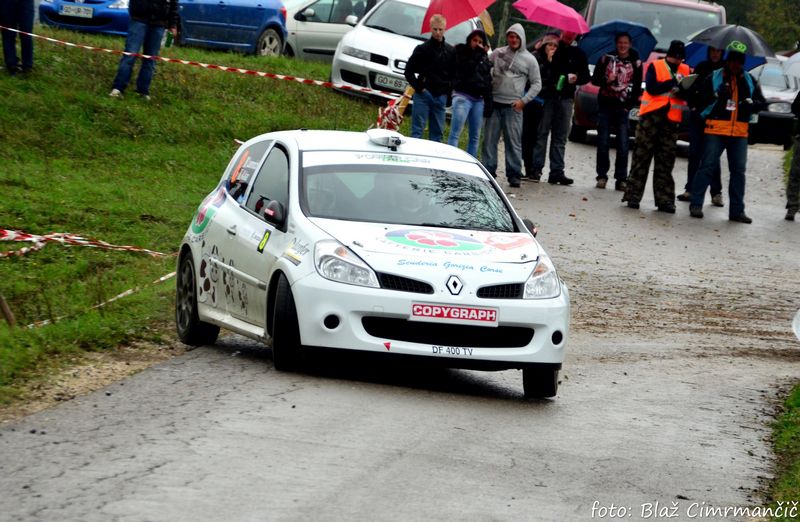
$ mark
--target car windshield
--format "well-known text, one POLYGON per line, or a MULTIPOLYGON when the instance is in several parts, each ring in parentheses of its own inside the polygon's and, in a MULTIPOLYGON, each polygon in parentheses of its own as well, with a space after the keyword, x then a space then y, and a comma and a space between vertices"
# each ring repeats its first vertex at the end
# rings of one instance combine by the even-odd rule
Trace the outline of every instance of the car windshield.
MULTIPOLYGON (((430 38, 431 32, 420 34, 424 16, 427 10, 425 7, 390 0, 380 4, 373 10, 363 24, 368 27, 406 36, 414 39, 425 40, 430 38)), ((445 40, 454 45, 465 42, 467 36, 473 27, 469 19, 445 31, 445 40)))
POLYGON ((308 152, 304 157, 301 179, 301 199, 304 211, 308 216, 352 221, 371 222, 503 232, 515 232, 514 223, 509 210, 483 171, 475 164, 449 161, 458 166, 458 170, 438 168, 439 164, 413 166, 403 165, 403 156, 379 155, 396 158, 382 163, 330 164, 307 165, 308 152))
POLYGON ((633 2, 626 0, 604 0, 597 3, 594 15, 593 25, 616 19, 623 19, 644 25, 650 29, 657 41, 656 50, 666 51, 672 40, 687 40, 693 35, 708 27, 723 24, 721 11, 714 12, 700 9, 655 3, 641 2, 633 2))
POLYGON ((768 67, 763 69, 758 79, 762 87, 770 87, 777 90, 789 90, 794 88, 794 83, 791 78, 784 74, 781 68, 768 67))

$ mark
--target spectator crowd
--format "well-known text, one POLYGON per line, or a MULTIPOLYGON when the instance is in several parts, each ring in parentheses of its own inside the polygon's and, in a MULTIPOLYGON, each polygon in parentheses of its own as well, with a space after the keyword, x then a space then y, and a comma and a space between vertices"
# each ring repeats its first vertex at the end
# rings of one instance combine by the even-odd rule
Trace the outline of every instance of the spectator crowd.
MULTIPOLYGON (((468 129, 467 152, 476 157, 483 130, 480 159, 488 171, 496 177, 500 138, 504 144, 505 176, 510 187, 520 187, 523 180, 539 182, 549 157, 548 184, 571 185, 574 180, 565 175, 565 151, 571 123, 576 89, 590 82, 599 88, 596 171, 596 188, 605 190, 609 177, 611 139, 615 136, 614 189, 623 193, 622 200, 630 208, 639 210, 652 163, 655 208, 661 212, 676 213, 676 200, 689 203, 689 216, 702 219, 706 191, 710 193, 712 205, 723 208, 721 154, 726 153, 728 169, 728 218, 735 223, 753 223, 745 211, 745 196, 749 121, 767 106, 756 79, 744 69, 746 49, 738 42, 726 49, 708 48, 707 58, 692 71, 684 62, 686 51, 683 41, 672 41, 665 57, 651 61, 645 68, 628 32, 614 35, 614 50, 599 58, 590 76, 587 56, 573 43, 578 35, 564 30, 546 33, 528 50, 523 26, 514 23, 505 33, 505 45, 489 53, 485 32, 476 30, 454 48, 444 39, 446 20, 441 14, 431 17, 432 38, 415 48, 404 73, 413 90, 411 137, 422 138, 427 126, 429 140, 442 141, 448 100, 452 100, 452 116, 448 144, 457 146, 465 125, 468 129), (676 196, 673 170, 677 153, 678 130, 686 111, 688 115, 690 143, 687 179, 682 192, 676 196), (632 111, 639 112, 629 170, 629 123, 632 111)), ((787 190, 786 220, 793 220, 800 207, 800 154, 794 154, 787 190)), ((800 119, 800 94, 791 107, 800 119)), ((800 143, 800 130, 795 130, 795 153, 800 143)))

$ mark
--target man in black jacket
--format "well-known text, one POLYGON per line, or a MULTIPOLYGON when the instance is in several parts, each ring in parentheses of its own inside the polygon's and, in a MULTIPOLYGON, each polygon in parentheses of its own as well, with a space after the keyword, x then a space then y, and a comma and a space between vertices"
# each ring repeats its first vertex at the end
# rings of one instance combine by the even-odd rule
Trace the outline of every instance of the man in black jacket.
MULTIPOLYGON (((124 51, 132 53, 140 53, 150 56, 158 56, 165 31, 168 30, 174 37, 177 31, 178 19, 178 0, 131 0, 129 6, 130 21, 124 51)), ((120 61, 117 73, 112 86, 111 97, 121 97, 131 78, 135 56, 123 55, 120 61)), ((155 68, 155 59, 143 59, 137 79, 136 92, 148 100, 150 87, 155 68)))
POLYGON ((429 123, 429 140, 441 142, 445 123, 445 111, 448 97, 452 88, 455 59, 454 48, 445 42, 444 36, 446 21, 442 15, 436 14, 430 18, 431 38, 415 48, 406 66, 405 78, 414 89, 411 128, 411 137, 422 138, 425 128, 429 123))
POLYGON ((789 180, 787 188, 787 213, 785 219, 790 221, 794 221, 795 215, 800 209, 800 94, 799 92, 792 104, 791 108, 797 119, 794 140, 793 158, 789 175, 789 180))
POLYGON ((550 159, 550 167, 548 183, 567 185, 572 184, 573 180, 565 175, 564 155, 572 117, 574 95, 578 86, 588 83, 590 79, 587 57, 583 51, 572 44, 578 34, 564 30, 560 36, 559 46, 553 58, 553 74, 556 84, 555 101, 545 105, 539 128, 538 137, 534 150, 533 165, 535 174, 540 172, 544 168, 548 133, 550 137, 549 155, 550 159))

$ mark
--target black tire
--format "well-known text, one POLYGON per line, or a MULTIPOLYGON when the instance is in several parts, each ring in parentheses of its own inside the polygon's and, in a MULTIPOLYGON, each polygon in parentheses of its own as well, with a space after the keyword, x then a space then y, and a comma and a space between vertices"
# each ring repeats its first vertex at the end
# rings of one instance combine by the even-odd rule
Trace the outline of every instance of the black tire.
POLYGON ((526 399, 554 397, 557 393, 558 387, 558 379, 559 369, 548 366, 532 367, 523 369, 523 383, 524 395, 526 399))
POLYGON ((792 148, 793 144, 791 140, 787 140, 783 145, 783 150, 786 151, 790 150, 792 148))
POLYGON ((275 369, 279 371, 291 371, 297 369, 300 364, 302 356, 302 350, 296 308, 289 282, 284 275, 280 275, 277 284, 272 325, 272 343, 273 361, 275 369))
POLYGON ((588 128, 578 125, 573 122, 571 126, 569 135, 568 136, 568 140, 572 142, 581 143, 585 143, 587 139, 587 134, 588 128))
POLYGON ((256 45, 255 54, 259 56, 281 56, 283 52, 283 42, 281 37, 275 29, 267 28, 258 38, 256 45))
POLYGON ((184 344, 195 346, 214 344, 218 336, 220 330, 218 326, 204 322, 199 319, 197 303, 197 283, 193 263, 191 254, 182 256, 176 279, 176 315, 175 315, 177 335, 184 344))

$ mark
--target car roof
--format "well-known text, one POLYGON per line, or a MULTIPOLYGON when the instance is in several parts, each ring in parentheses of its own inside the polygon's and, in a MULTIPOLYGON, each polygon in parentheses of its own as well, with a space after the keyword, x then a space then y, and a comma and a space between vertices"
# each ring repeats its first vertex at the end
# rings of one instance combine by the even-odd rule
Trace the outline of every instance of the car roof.
POLYGON ((433 141, 406 137, 397 132, 392 133, 403 137, 404 142, 393 151, 388 146, 380 145, 371 140, 368 132, 339 131, 331 130, 314 130, 300 129, 266 134, 259 137, 266 139, 281 139, 285 141, 294 141, 300 151, 328 151, 332 150, 359 151, 394 152, 402 154, 413 154, 440 157, 457 160, 475 162, 474 158, 465 151, 448 145, 433 141))

